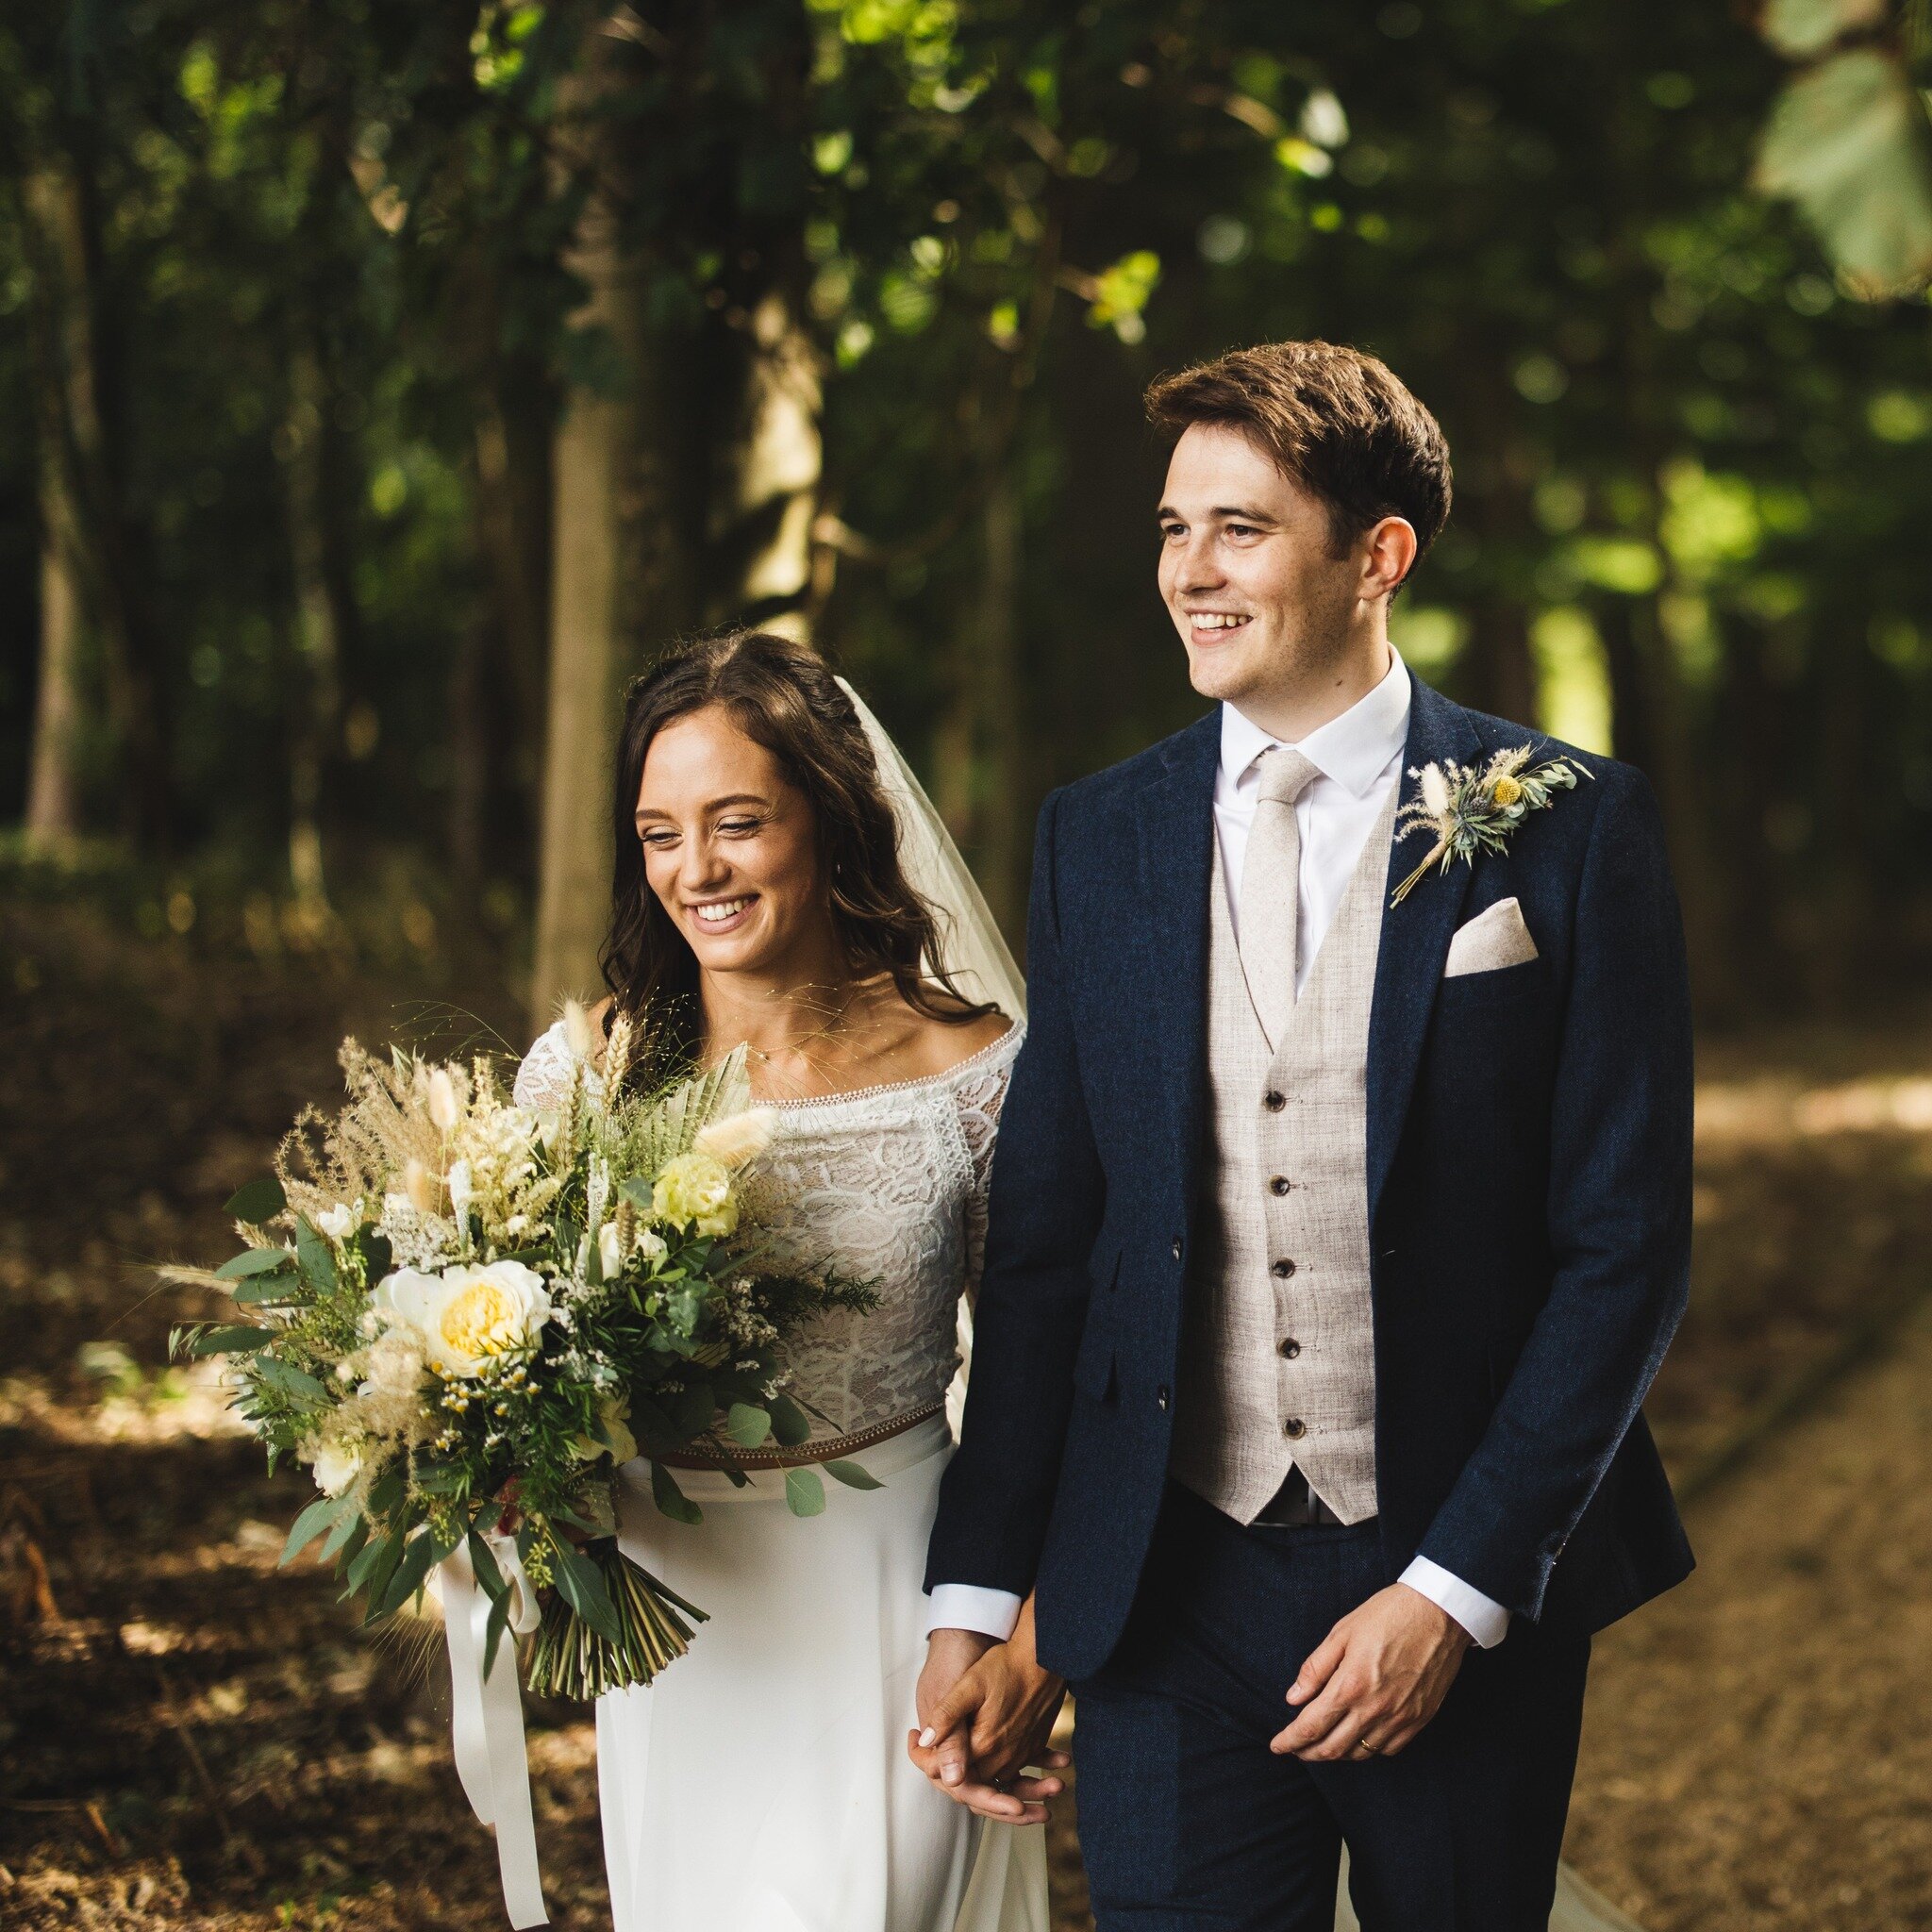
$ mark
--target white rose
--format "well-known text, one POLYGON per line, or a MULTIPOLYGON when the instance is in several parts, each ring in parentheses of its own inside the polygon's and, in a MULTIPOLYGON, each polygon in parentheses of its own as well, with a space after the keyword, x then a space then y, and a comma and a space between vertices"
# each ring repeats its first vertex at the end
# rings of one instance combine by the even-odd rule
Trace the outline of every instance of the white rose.
POLYGON ((775 1124, 775 1110, 759 1107, 715 1120, 699 1131, 693 1143, 696 1150, 723 1162, 736 1172, 764 1152, 772 1141, 775 1124))
POLYGON ((522 1263, 501 1260, 488 1264, 451 1267, 436 1276, 401 1269, 384 1279, 377 1290, 377 1303, 389 1307, 421 1335, 425 1358, 432 1369, 445 1376, 475 1377, 493 1360, 529 1349, 553 1310, 543 1277, 522 1263))
POLYGON ((347 1239, 358 1225, 361 1218, 361 1201, 352 1204, 335 1204, 317 1214, 314 1220, 315 1226, 327 1237, 339 1242, 347 1239))
POLYGON ((362 1458, 359 1444, 325 1441, 317 1445, 311 1459, 312 1475, 319 1489, 329 1497, 339 1497, 353 1484, 361 1470, 362 1458))
POLYGON ((597 1239, 598 1252, 602 1277, 607 1281, 614 1279, 621 1272, 624 1258, 618 1225, 614 1220, 606 1223, 599 1231, 597 1239))

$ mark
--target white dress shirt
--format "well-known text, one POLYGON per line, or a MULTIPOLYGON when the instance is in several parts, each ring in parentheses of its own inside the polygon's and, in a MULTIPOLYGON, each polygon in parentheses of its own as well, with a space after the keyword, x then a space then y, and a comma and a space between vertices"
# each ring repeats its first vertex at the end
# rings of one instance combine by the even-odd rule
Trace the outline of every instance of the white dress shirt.
MULTIPOLYGON (((1399 777, 1410 707, 1410 676, 1391 646, 1390 669, 1378 685, 1343 713, 1305 736, 1295 746, 1320 771, 1295 802, 1300 848, 1296 993, 1299 997, 1363 847, 1399 777)), ((1232 925, 1239 934, 1241 891, 1246 850, 1259 790, 1258 766, 1262 754, 1283 743, 1231 706, 1224 704, 1213 809, 1232 925)), ((1483 1648, 1494 1647, 1507 1632, 1508 1610, 1426 1557, 1416 1557, 1400 1580, 1438 1605, 1483 1648)), ((1009 1592, 974 1586, 940 1583, 932 1591, 926 1628, 967 1628, 1006 1640, 1016 1624, 1022 1600, 1009 1592)))

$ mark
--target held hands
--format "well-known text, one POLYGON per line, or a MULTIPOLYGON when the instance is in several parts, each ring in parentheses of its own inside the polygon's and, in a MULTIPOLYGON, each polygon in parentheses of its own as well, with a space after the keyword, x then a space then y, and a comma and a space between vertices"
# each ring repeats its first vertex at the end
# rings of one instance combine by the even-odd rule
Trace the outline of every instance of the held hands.
POLYGON ((1300 1713, 1270 1741, 1273 1752, 1316 1762, 1357 1761, 1394 1755, 1407 1747, 1437 1713, 1454 1681, 1472 1640, 1462 1627, 1422 1593, 1399 1583, 1383 1590, 1337 1624, 1303 1665, 1286 1698, 1300 1713))
POLYGON ((1003 1644, 980 1633, 953 1629, 933 1631, 915 1702, 923 1729, 908 1734, 908 1754, 919 1769, 951 1798, 985 1817, 1025 1825, 1046 1822, 1045 1799, 1060 1793, 1064 1781, 1052 1774, 1071 1762, 1067 1754, 1051 1750, 1048 1740, 1064 1694, 1064 1681, 1041 1668, 1033 1653, 1032 1607, 1029 1599, 1012 1639, 1003 1644), (1048 1774, 1035 1777, 1020 1775, 1028 1766, 1048 1774))

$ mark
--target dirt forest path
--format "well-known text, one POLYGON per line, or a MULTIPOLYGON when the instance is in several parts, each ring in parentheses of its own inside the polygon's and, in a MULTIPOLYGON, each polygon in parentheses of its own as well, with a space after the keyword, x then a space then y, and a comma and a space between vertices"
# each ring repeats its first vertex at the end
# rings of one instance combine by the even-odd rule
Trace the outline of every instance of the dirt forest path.
POLYGON ((1932 1924, 1932 1306, 1908 1321, 1878 1361, 1844 1381, 1690 1518, 1701 1569, 1687 1586, 1607 1635, 1598 1646, 1568 1849, 1583 1874, 1653 1932, 1910 1932, 1932 1924))

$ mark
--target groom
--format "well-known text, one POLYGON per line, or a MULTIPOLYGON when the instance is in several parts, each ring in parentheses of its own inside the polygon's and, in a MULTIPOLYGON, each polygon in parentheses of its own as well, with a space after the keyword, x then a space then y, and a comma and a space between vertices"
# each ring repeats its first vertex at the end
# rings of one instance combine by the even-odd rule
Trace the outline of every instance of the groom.
MULTIPOLYGON (((1450 457, 1433 417, 1379 360, 1342 347, 1298 341, 1236 353, 1156 384, 1149 411, 1174 442, 1160 510, 1160 589, 1211 714, 1145 754, 1051 795, 1040 817, 1028 934, 1029 1028, 1004 1108, 963 1442, 946 1475, 928 1563, 932 1634, 921 1720, 1035 1597, 1038 1658, 1077 1694, 1080 1836, 1101 1932, 1329 1932, 1341 1842, 1366 1932, 1524 1932, 1547 1924, 1577 1743, 1591 1635, 1684 1577, 1692 1560, 1640 1407, 1685 1303, 1690 1239, 1691 1051, 1680 924, 1653 794, 1633 769, 1578 754, 1585 779, 1508 822, 1500 849, 1432 868, 1396 903, 1435 831, 1395 841, 1396 811, 1510 747, 1533 746, 1530 771, 1568 749, 1449 702, 1411 676, 1387 641, 1390 601, 1447 520, 1450 457)), ((975 1769, 955 1763, 953 1795, 984 1796, 975 1769)))

